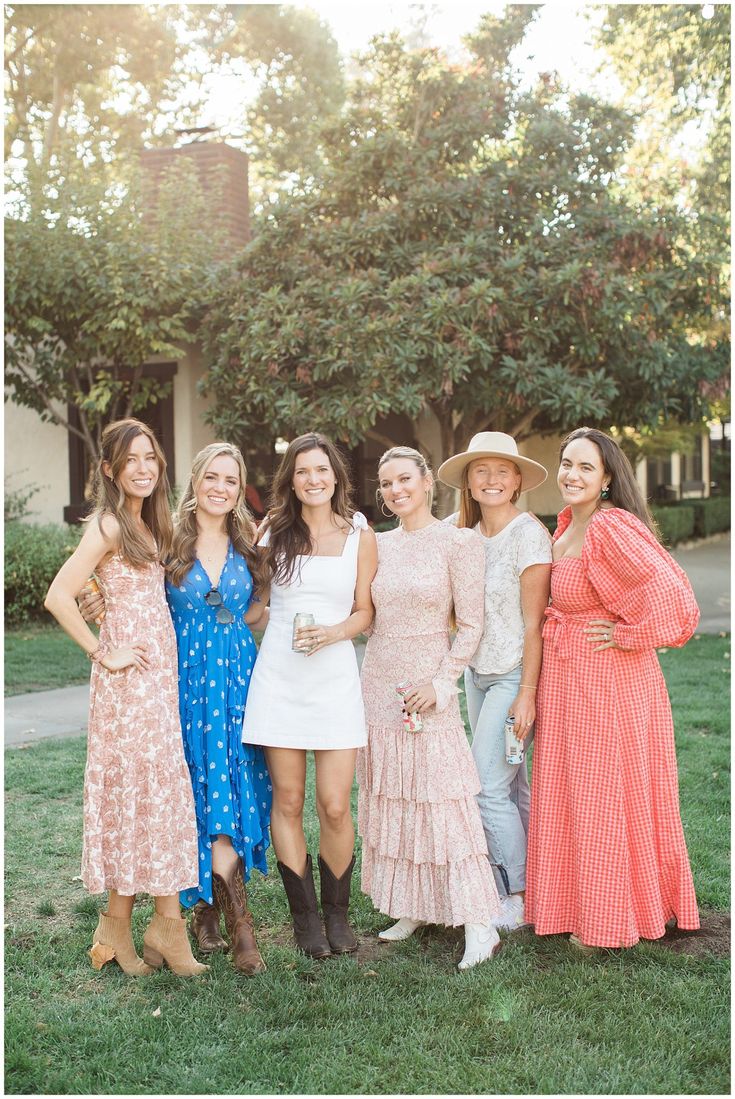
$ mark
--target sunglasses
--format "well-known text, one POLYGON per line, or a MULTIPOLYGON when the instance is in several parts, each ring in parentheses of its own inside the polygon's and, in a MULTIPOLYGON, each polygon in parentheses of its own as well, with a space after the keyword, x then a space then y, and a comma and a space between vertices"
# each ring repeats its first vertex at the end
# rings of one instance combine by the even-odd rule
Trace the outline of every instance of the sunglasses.
POLYGON ((234 620, 234 615, 223 604, 223 599, 221 594, 217 589, 213 588, 205 596, 205 602, 210 606, 216 609, 216 621, 220 624, 231 624, 234 620))

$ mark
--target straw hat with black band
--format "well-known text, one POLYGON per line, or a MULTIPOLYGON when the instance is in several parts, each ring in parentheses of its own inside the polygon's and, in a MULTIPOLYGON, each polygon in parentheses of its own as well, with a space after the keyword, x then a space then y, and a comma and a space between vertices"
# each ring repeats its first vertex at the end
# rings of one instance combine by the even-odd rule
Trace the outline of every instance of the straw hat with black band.
POLYGON ((507 459, 517 466, 521 474, 522 479, 520 491, 529 491, 541 485, 547 478, 548 472, 541 464, 519 454, 515 439, 507 433, 487 431, 479 433, 472 437, 466 451, 460 453, 449 458, 439 467, 437 475, 442 482, 453 487, 461 489, 463 471, 473 461, 483 458, 507 459))

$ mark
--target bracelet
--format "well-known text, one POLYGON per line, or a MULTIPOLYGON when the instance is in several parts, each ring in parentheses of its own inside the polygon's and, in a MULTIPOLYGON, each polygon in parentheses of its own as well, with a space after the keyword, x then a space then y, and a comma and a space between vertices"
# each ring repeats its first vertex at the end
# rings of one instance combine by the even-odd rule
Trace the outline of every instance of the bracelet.
POLYGON ((535 691, 537 690, 537 686, 535 686, 527 684, 520 683, 518 688, 526 688, 535 691))
POLYGON ((87 655, 90 662, 100 664, 109 651, 108 647, 100 644, 93 652, 87 652, 87 655))

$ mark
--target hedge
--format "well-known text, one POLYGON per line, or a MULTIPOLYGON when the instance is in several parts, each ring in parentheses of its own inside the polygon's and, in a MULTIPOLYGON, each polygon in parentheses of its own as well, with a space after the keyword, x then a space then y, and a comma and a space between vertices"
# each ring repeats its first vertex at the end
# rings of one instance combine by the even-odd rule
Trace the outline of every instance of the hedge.
POLYGON ((81 528, 55 524, 35 525, 14 521, 5 525, 5 621, 8 626, 20 625, 35 618, 48 617, 43 607, 43 601, 53 577, 76 546, 81 535, 81 528))
POLYGON ((731 497, 713 497, 702 500, 688 500, 685 505, 694 509, 694 537, 705 537, 715 533, 729 530, 731 525, 731 497))
POLYGON ((652 507, 651 512, 658 526, 663 544, 668 547, 673 546, 694 536, 694 508, 687 505, 677 505, 673 506, 652 507))

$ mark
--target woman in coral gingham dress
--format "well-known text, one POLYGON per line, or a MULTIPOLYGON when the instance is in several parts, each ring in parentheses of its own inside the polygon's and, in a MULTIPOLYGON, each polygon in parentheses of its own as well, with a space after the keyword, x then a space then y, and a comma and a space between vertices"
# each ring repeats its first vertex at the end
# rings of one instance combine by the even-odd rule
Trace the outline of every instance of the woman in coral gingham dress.
POLYGON ((368 746, 359 752, 357 770, 359 789, 358 828, 363 841, 362 886, 377 908, 399 920, 379 935, 384 942, 405 939, 424 923, 465 926, 465 952, 459 967, 464 970, 491 957, 500 940, 492 922, 500 910, 476 797, 480 783, 459 710, 456 682, 483 636, 484 552, 478 533, 435 520, 430 511, 431 475, 421 454, 409 447, 389 449, 379 462, 380 493, 385 504, 401 520, 398 529, 378 535, 378 570, 372 585, 375 619, 361 671, 368 732, 368 746), (397 683, 407 680, 413 685, 404 697, 409 712, 420 712, 423 728, 418 732, 405 731, 397 683), (449 620, 453 609, 458 630, 450 646, 449 620))
POLYGON ((699 917, 678 805, 678 785, 671 706, 655 650, 660 645, 681 646, 693 635, 699 613, 687 576, 660 545, 630 465, 613 440, 601 432, 583 427, 572 433, 562 445, 558 482, 565 503, 555 536, 550 605, 547 611, 533 766, 527 871, 526 915, 538 934, 572 933, 571 942, 580 947, 629 947, 643 939, 659 939, 673 917, 684 930, 698 929, 699 917))
POLYGON ((83 881, 90 893, 109 891, 108 911, 101 913, 90 954, 96 969, 114 958, 129 975, 142 975, 165 962, 180 975, 192 975, 207 970, 193 959, 179 910, 178 891, 198 884, 197 832, 191 783, 184 756, 178 710, 176 641, 164 594, 164 571, 159 557, 169 549, 172 531, 164 456, 150 429, 138 420, 128 419, 110 424, 103 433, 96 483, 96 509, 75 552, 58 573, 49 590, 45 604, 69 635, 87 652, 93 663, 84 794, 83 881), (98 640, 86 624, 75 601, 89 574, 96 571, 105 586, 106 614, 98 640), (147 892, 155 896, 155 915, 144 936, 146 964, 137 955, 130 932, 133 903, 137 892, 147 892))

